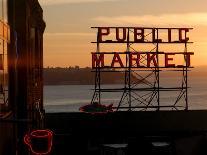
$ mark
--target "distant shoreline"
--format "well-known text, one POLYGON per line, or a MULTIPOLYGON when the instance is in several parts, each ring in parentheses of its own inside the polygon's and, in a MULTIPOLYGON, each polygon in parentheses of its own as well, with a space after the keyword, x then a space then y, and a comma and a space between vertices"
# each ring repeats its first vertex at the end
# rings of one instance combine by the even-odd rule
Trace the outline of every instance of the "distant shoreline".
MULTIPOLYGON (((90 86, 88 85, 94 86, 94 84, 44 84, 44 86, 68 86, 72 85, 70 86, 77 85, 85 85, 88 86, 86 85, 90 86)), ((123 85, 123 83, 103 83, 105 84, 101 84, 104 85, 123 85)))
MULTIPOLYGON (((54 68, 44 68, 44 85, 90 85, 94 85, 95 79, 95 73, 91 72, 91 68, 88 67, 84 68, 79 68, 77 65, 76 67, 62 68, 58 67, 54 68)), ((124 73, 120 72, 103 72, 105 73, 101 73, 101 84, 111 84, 109 85, 116 84, 123 84, 125 80, 124 79, 124 73)), ((192 78, 206 78, 207 76, 207 69, 199 67, 195 69, 188 73, 189 77, 189 79, 192 78)), ((183 73, 181 72, 174 72, 170 71, 168 72, 161 72, 164 74, 160 74, 161 79, 162 78, 172 78, 181 77, 180 73, 183 73)), ((131 77, 132 82, 134 79, 137 83, 138 78, 132 75, 131 77)))

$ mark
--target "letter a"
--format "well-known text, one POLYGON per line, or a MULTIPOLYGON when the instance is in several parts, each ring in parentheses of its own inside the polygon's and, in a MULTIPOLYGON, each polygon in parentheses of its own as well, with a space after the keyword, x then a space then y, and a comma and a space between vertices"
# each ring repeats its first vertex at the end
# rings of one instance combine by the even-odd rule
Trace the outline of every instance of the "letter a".
POLYGON ((120 57, 118 53, 115 53, 112 61, 111 66, 113 68, 115 64, 115 63, 119 63, 120 67, 124 67, 124 66, 120 57))

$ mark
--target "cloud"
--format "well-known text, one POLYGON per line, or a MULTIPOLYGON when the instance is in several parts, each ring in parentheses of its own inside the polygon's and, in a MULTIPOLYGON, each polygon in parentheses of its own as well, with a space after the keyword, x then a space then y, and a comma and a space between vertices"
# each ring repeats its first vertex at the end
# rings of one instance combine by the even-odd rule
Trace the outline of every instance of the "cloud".
POLYGON ((183 14, 168 14, 156 15, 152 15, 132 16, 124 16, 108 17, 102 16, 92 19, 99 23, 107 25, 107 26, 112 25, 116 26, 116 25, 120 26, 124 25, 123 26, 127 25, 128 27, 129 25, 136 26, 152 26, 156 25, 163 26, 199 26, 197 25, 207 26, 207 13, 187 13, 183 14))
POLYGON ((114 1, 118 1, 116 0, 39 0, 40 4, 43 5, 54 5, 63 4, 78 3, 82 3, 95 2, 99 2, 114 1))

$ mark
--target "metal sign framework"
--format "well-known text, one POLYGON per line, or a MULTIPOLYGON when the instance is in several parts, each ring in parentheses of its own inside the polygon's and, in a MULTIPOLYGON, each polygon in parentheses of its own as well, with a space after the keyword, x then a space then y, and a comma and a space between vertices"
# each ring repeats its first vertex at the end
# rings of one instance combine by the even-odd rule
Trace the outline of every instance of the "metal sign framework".
MULTIPOLYGON (((116 107, 113 107, 114 109, 123 111, 124 110, 132 111, 135 110, 167 110, 188 110, 188 74, 189 68, 193 68, 189 64, 187 56, 189 52, 187 47, 190 42, 187 33, 193 28, 150 28, 118 27, 91 27, 98 30, 97 35, 97 41, 91 43, 95 43, 97 48, 95 53, 99 55, 102 53, 100 49, 100 44, 107 44, 114 43, 121 44, 126 44, 126 51, 123 52, 126 58, 124 63, 126 67, 116 68, 112 70, 106 67, 102 67, 97 62, 96 65, 93 69, 95 72, 95 87, 93 97, 90 104, 97 103, 101 104, 101 94, 105 92, 111 93, 112 92, 121 92, 122 94, 119 102, 116 107), (174 66, 168 67, 160 67, 159 56, 157 56, 163 52, 158 51, 161 44, 180 44, 184 45, 184 52, 174 52, 183 55, 183 65, 174 66), (156 53, 157 66, 151 67, 135 67, 136 63, 129 65, 130 61, 130 54, 134 52, 141 52, 137 50, 132 46, 136 44, 152 44, 153 48, 148 52, 156 53), (124 72, 124 88, 106 89, 101 87, 101 74, 104 72, 124 72), (180 86, 176 87, 162 87, 160 84, 160 74, 165 71, 176 72, 181 73, 181 80, 180 86), (107 40, 103 41, 99 35, 107 35, 110 33, 102 33, 102 29, 122 29, 126 31, 126 39, 121 41, 117 41, 107 40), (171 41, 170 37, 168 41, 162 41, 159 37, 159 30, 167 30, 170 35, 171 38, 171 33, 169 33, 172 30, 179 31, 179 41, 171 41), (172 104, 161 104, 161 92, 177 92, 178 94, 172 104), (141 33, 135 34, 142 40, 135 41, 131 41, 131 33, 135 33, 138 28, 141 33), (145 38, 150 35, 154 35, 152 41, 145 38), (150 32, 145 34, 143 33, 145 29, 153 30, 150 32), (181 34, 184 29, 184 41, 182 38, 181 34)), ((147 58, 144 54, 140 58, 140 64, 147 66, 146 62, 147 58)))

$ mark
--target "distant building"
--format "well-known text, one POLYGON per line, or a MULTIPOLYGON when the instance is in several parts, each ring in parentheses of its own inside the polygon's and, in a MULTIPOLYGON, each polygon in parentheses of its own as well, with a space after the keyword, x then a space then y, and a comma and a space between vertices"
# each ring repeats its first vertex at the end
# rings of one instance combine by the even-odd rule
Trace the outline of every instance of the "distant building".
POLYGON ((43 35, 45 28, 45 23, 43 19, 43 11, 37 0, 0 0, 0 120, 1 118, 0 127, 0 133, 4 133, 3 138, 1 135, 0 144, 0 155, 8 154, 6 155, 14 154, 15 150, 17 149, 21 155, 26 153, 23 141, 23 135, 30 129, 37 128, 41 128, 43 122, 41 120, 44 113, 43 104, 43 35), (18 148, 15 148, 16 144, 18 148))

